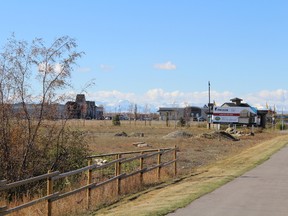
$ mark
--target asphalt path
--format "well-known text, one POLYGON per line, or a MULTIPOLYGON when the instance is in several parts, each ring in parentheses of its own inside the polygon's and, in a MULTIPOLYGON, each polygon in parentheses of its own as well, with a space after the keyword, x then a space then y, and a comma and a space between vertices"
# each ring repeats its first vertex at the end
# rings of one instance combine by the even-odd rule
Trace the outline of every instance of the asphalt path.
POLYGON ((178 210, 173 213, 167 215, 170 216, 288 216, 288 147, 285 147, 276 153, 267 161, 241 176, 223 186, 208 194, 196 200, 186 207, 178 210))

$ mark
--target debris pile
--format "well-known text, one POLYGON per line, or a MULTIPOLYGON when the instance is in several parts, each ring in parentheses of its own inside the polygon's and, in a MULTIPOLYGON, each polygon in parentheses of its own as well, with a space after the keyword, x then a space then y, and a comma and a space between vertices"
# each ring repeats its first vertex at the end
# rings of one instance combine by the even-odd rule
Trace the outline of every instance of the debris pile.
POLYGON ((246 136, 250 136, 252 135, 253 137, 254 133, 250 132, 248 134, 246 129, 246 132, 234 129, 234 128, 229 127, 229 128, 226 129, 225 132, 233 135, 239 137, 244 135, 246 136))
POLYGON ((234 141, 239 141, 239 139, 235 137, 229 133, 228 133, 224 131, 215 131, 208 133, 204 133, 198 136, 201 138, 212 139, 222 139, 222 138, 234 141))
POLYGON ((131 144, 134 145, 134 146, 139 148, 148 147, 153 147, 149 144, 144 142, 138 142, 131 144))
POLYGON ((184 131, 176 131, 169 133, 170 134, 164 136, 163 138, 165 139, 178 138, 189 138, 193 136, 192 134, 184 131))
POLYGON ((122 132, 117 133, 113 136, 117 136, 126 137, 128 136, 127 133, 126 134, 123 130, 122 132))

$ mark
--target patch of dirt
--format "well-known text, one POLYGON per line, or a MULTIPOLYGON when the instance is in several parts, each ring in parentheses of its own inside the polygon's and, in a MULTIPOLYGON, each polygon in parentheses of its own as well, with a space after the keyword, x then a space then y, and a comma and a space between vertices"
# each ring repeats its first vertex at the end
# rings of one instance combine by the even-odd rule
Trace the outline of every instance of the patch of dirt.
POLYGON ((176 131, 172 132, 167 135, 163 137, 164 139, 179 138, 189 138, 193 136, 191 133, 183 131, 176 131))
POLYGON ((144 137, 144 133, 140 132, 134 132, 129 135, 131 137, 144 137))

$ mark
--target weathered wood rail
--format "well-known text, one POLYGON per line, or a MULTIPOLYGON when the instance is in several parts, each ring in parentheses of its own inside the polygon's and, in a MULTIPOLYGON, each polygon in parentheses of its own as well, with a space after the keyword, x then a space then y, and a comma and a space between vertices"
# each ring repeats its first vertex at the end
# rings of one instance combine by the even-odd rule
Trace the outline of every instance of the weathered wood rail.
POLYGON ((116 181, 116 188, 117 196, 121 195, 121 181, 128 178, 139 174, 140 184, 143 184, 143 174, 151 171, 157 169, 157 178, 161 179, 161 168, 174 164, 174 175, 177 175, 177 147, 175 146, 174 148, 154 149, 139 151, 121 152, 108 154, 94 155, 88 157, 88 166, 75 170, 69 172, 61 173, 58 171, 52 172, 50 171, 46 174, 30 178, 25 180, 9 183, 5 180, 0 180, 0 192, 4 192, 18 187, 42 180, 47 180, 47 190, 46 195, 37 199, 10 208, 8 202, 5 206, 0 206, 0 216, 3 216, 18 211, 27 207, 32 206, 40 202, 47 201, 47 209, 46 211, 48 216, 52 216, 52 208, 53 202, 63 198, 86 190, 87 209, 90 209, 91 190, 103 186, 112 182, 116 181), (86 185, 78 187, 78 188, 62 193, 55 191, 53 185, 54 181, 82 173, 86 174, 87 180, 86 185), (94 171, 114 166, 114 176, 100 182, 93 182, 92 174, 94 171), (121 169, 123 164, 132 162, 136 160, 139 160, 139 166, 137 170, 132 171, 129 173, 122 173, 121 169), (93 158, 106 157, 108 156, 114 156, 114 159, 102 165, 93 164, 93 158), (148 167, 144 167, 144 160, 158 156, 156 162, 148 167), (174 156, 167 161, 162 162, 162 156, 170 153, 174 156), (123 157, 124 155, 140 154, 132 157, 123 157))

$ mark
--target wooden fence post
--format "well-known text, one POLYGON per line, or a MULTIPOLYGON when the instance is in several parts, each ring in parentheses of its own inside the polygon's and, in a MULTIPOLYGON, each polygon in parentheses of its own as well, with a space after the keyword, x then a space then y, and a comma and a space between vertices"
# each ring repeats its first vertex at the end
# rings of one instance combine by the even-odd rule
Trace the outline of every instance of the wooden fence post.
MULTIPOLYGON (((161 167, 160 166, 157 168, 157 175, 158 181, 161 177, 161 167)), ((162 154, 160 153, 158 155, 158 157, 157 164, 160 165, 161 164, 161 158, 162 154)), ((158 152, 160 152, 161 152, 161 149, 159 149, 158 152)))
POLYGON ((175 145, 174 149, 175 147, 174 152, 174 161, 175 159, 174 166, 174 176, 178 175, 177 174, 177 160, 176 162, 177 158, 177 147, 176 145, 175 145))
MULTIPOLYGON (((115 163, 115 173, 114 171, 115 174, 113 175, 117 176, 118 174, 118 163, 115 163)), ((115 155, 115 160, 117 160, 119 156, 117 155, 119 154, 115 155)))
MULTIPOLYGON (((121 191, 121 178, 117 178, 117 195, 120 195, 121 191)), ((121 174, 121 163, 120 161, 116 163, 118 164, 117 167, 117 171, 116 171, 118 176, 119 175, 121 174)), ((120 159, 121 158, 121 154, 118 154, 117 157, 117 159, 120 159)))
MULTIPOLYGON (((142 156, 140 159, 140 165, 139 169, 142 170, 143 168, 144 159, 142 156)), ((140 183, 142 186, 143 182, 143 172, 140 172, 140 183)), ((139 154, 143 155, 143 151, 139 154)))
MULTIPOLYGON (((49 195, 53 194, 53 182, 52 177, 48 177, 47 180, 47 195, 49 195)), ((47 214, 48 216, 52 216, 52 201, 53 200, 49 199, 47 201, 47 214)), ((51 173, 51 170, 49 170, 48 173, 51 173)))
MULTIPOLYGON (((87 209, 91 208, 90 207, 91 195, 91 188, 88 187, 87 190, 87 209)), ((89 169, 88 172, 87 177, 88 175, 87 184, 88 185, 92 183, 92 169, 89 169)), ((88 161, 88 166, 91 166, 92 164, 92 158, 89 158, 88 161)))
MULTIPOLYGON (((5 198, 5 205, 4 206, 0 206, 0 214, 1 216, 1 212, 5 210, 6 208, 7 210, 7 191, 4 190, 5 193, 3 193, 3 198, 5 198)), ((3 187, 5 187, 6 183, 7 185, 7 180, 0 180, 0 188, 3 187)))

